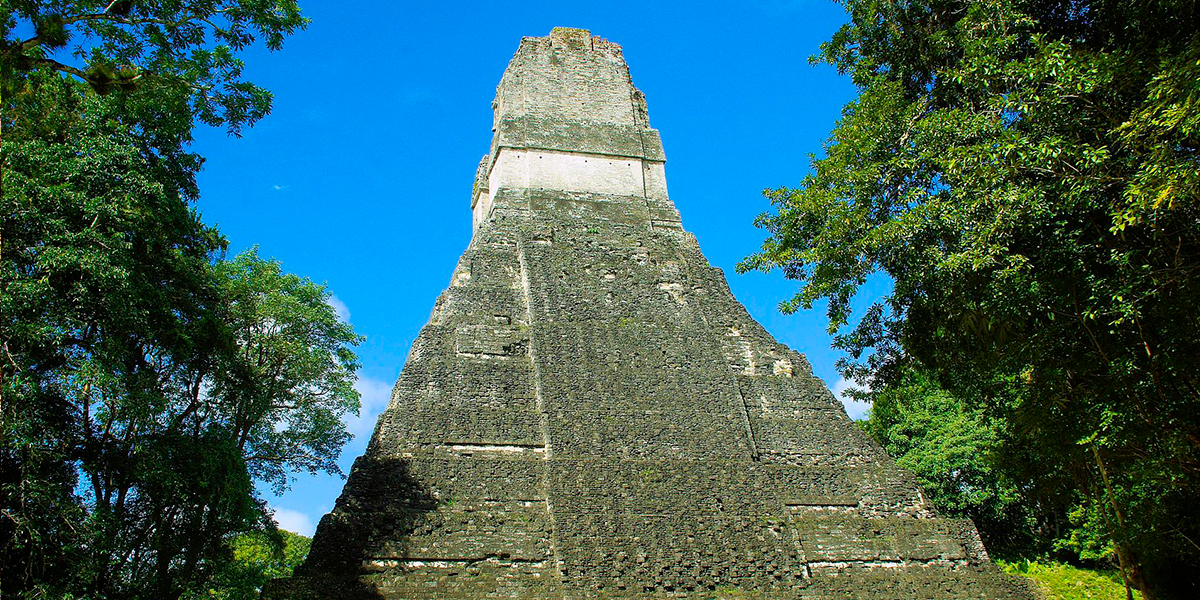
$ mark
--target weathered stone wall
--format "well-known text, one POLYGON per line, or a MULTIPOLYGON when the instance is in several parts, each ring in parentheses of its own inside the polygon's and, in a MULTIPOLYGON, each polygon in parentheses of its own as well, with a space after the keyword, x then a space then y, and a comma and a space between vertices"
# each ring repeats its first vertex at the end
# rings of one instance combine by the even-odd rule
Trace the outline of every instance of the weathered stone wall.
POLYGON ((577 30, 555 30, 548 38, 525 38, 497 89, 494 145, 477 172, 472 198, 474 237, 418 339, 366 453, 356 462, 337 507, 321 521, 309 559, 292 580, 274 583, 267 596, 306 598, 595 598, 642 597, 837 598, 1027 598, 1025 590, 992 570, 970 521, 938 518, 925 504, 915 481, 856 428, 801 355, 775 342, 732 296, 721 271, 709 265, 666 194, 661 141, 649 124, 644 98, 632 85, 619 46, 577 30))

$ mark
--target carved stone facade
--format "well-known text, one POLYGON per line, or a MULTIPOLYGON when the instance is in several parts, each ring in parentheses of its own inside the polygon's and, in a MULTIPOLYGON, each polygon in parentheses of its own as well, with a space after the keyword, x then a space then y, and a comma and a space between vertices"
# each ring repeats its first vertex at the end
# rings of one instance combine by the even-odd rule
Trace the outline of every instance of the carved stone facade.
POLYGON ((619 46, 581 30, 556 29, 548 37, 524 39, 497 87, 493 146, 478 168, 472 201, 474 236, 415 344, 367 451, 357 460, 335 509, 321 520, 309 558, 293 579, 274 582, 265 595, 277 598, 1024 598, 1027 589, 991 568, 972 522, 939 517, 926 505, 916 482, 854 425, 802 355, 776 342, 734 299, 720 270, 709 265, 667 194, 661 140, 649 124, 644 96, 633 86, 619 46))

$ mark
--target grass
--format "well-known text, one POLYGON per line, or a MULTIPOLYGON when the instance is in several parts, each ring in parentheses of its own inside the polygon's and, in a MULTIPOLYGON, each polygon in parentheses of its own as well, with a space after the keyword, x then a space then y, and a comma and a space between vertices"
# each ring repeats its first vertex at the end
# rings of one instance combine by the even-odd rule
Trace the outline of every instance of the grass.
MULTIPOLYGON (((1048 600, 1125 600, 1127 594, 1118 571, 1084 569, 1065 564, 1053 562, 1040 562, 1023 560, 1014 562, 998 561, 998 566, 1005 572, 1031 578, 1038 583, 1048 600)), ((1141 594, 1135 590, 1134 599, 1141 600, 1141 594)))

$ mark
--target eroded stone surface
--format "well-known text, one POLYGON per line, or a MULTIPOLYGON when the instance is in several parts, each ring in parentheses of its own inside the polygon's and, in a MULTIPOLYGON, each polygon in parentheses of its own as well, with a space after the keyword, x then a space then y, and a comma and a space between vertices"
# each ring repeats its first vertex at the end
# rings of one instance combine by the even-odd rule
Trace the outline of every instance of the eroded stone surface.
POLYGON ((925 505, 917 484, 856 428, 802 355, 776 342, 732 296, 721 271, 710 266, 667 195, 661 138, 649 125, 644 96, 633 87, 619 46, 580 30, 556 29, 549 37, 524 39, 497 88, 493 146, 478 168, 472 199, 474 237, 419 336, 365 454, 356 461, 337 507, 320 521, 310 556, 293 579, 272 583, 267 598, 1029 598, 1022 585, 994 571, 970 521, 939 518, 925 505))

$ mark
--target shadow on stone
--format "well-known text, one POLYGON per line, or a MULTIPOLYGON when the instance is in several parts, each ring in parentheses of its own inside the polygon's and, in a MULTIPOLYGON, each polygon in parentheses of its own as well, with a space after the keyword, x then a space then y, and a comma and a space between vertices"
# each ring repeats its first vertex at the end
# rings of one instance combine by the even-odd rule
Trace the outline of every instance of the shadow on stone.
POLYGON ((318 525, 308 557, 291 578, 272 580, 262 591, 263 600, 375 600, 385 598, 378 589, 387 571, 401 568, 407 553, 407 541, 424 514, 438 508, 438 499, 414 477, 407 462, 397 458, 378 458, 369 453, 356 460, 343 492, 333 511, 325 515, 318 525))

